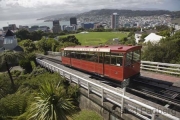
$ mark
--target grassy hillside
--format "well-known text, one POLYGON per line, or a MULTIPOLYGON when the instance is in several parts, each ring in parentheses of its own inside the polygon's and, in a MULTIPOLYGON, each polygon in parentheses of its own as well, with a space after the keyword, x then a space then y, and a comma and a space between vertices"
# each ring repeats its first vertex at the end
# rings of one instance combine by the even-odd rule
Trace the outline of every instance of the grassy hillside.
MULTIPOLYGON (((91 32, 87 33, 82 33, 74 34, 79 41, 82 45, 97 45, 101 43, 103 44, 104 43, 108 41, 109 40, 114 39, 112 38, 117 38, 121 39, 125 37, 128 37, 126 36, 130 33, 126 32, 91 32)), ((65 37, 69 35, 64 35, 66 36, 62 36, 60 37, 65 37)))

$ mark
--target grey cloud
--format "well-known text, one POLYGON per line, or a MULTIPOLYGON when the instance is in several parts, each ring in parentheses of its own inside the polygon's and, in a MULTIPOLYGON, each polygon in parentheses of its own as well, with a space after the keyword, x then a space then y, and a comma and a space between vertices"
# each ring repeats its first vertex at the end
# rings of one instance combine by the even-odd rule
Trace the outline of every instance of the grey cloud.
MULTIPOLYGON (((44 2, 48 0, 37 0, 36 1, 36 3, 30 2, 33 5, 29 5, 21 2, 24 0, 0 0, 0 9, 1 11, 0 20, 13 19, 32 18, 36 17, 38 18, 43 17, 49 15, 65 13, 76 12, 81 12, 90 10, 95 9, 109 8, 128 9, 128 8, 131 9, 133 8, 153 6, 155 4, 160 4, 168 0, 58 0, 63 2, 58 2, 54 0, 49 0, 48 1, 48 3, 44 2), (6 1, 14 1, 12 2, 4 2, 6 1)), ((29 0, 25 0, 23 1, 27 1, 29 0)))

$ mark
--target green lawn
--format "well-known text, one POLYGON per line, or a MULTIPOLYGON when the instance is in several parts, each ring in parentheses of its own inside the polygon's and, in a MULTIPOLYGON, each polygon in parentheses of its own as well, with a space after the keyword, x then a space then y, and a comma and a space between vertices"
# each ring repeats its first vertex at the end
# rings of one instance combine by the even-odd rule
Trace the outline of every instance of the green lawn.
MULTIPOLYGON (((105 42, 114 38, 118 38, 121 39, 125 37, 128 37, 126 36, 130 33, 126 32, 90 32, 88 33, 82 33, 74 34, 79 41, 82 45, 97 45, 101 43, 104 44, 105 42)), ((69 35, 64 35, 66 36, 62 36, 60 37, 65 37, 69 35)))
MULTIPOLYGON (((87 110, 83 110, 77 113, 73 116, 73 120, 103 120, 102 116, 101 116, 97 113, 95 111, 87 110)), ((69 120, 71 120, 70 118, 69 120)))

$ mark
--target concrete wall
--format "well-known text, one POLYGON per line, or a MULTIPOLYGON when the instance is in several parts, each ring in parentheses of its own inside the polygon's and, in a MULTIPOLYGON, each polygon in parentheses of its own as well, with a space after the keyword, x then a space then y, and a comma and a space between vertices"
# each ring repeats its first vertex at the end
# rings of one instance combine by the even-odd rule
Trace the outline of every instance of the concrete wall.
POLYGON ((79 99, 79 103, 80 101, 79 105, 80 109, 87 109, 92 110, 98 113, 102 116, 104 120, 124 120, 122 119, 127 120, 140 120, 139 118, 129 113, 123 113, 122 117, 121 119, 121 114, 120 110, 121 111, 120 107, 112 104, 112 103, 105 101, 104 102, 103 107, 101 103, 101 98, 94 94, 90 94, 88 99, 88 95, 87 90, 86 90, 82 88, 80 88, 80 94, 81 92, 79 99))

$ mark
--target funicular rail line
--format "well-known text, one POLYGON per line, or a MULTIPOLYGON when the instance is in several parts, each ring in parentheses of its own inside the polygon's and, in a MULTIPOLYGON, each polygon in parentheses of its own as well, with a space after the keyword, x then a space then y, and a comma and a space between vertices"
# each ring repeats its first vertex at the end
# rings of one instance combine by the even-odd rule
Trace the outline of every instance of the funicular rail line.
MULTIPOLYGON (((142 90, 138 90, 132 87, 127 87, 128 91, 128 92, 132 93, 130 92, 135 92, 146 96, 151 98, 156 99, 160 101, 167 102, 168 104, 172 104, 176 106, 180 107, 180 100, 177 100, 173 98, 165 96, 166 95, 159 94, 151 91, 145 90, 147 91, 142 90)), ((160 86, 158 82, 157 84, 159 85, 153 84, 154 85, 150 84, 146 83, 147 82, 138 81, 138 78, 137 78, 133 80, 140 83, 142 83, 144 85, 149 85, 147 86, 155 87, 159 89, 163 89, 161 90, 167 89, 170 91, 176 92, 176 93, 180 94, 180 88, 175 87, 175 88, 174 90, 171 86, 171 89, 169 89, 167 87, 160 86)), ((109 85, 111 86, 114 87, 121 87, 121 84, 120 83, 116 83, 113 81, 108 80, 103 78, 99 76, 94 75, 93 77, 96 78, 101 79, 103 81, 107 81, 103 83, 109 85)), ((41 58, 45 59, 58 64, 61 64, 61 61, 56 59, 50 58, 45 56, 41 56, 41 58)), ((169 85, 165 85, 163 86, 167 86, 169 85)), ((145 79, 144 77, 143 79, 145 79)))
MULTIPOLYGON (((101 98, 101 102, 103 106, 103 103, 104 99, 110 101, 116 105, 122 108, 122 110, 125 109, 139 117, 139 118, 147 120, 154 120, 157 118, 155 117, 160 117, 161 120, 164 120, 164 116, 167 119, 179 120, 179 117, 175 116, 170 113, 164 114, 160 112, 158 112, 157 108, 153 107, 150 106, 136 100, 124 95, 102 85, 103 84, 98 84, 89 80, 72 73, 61 68, 56 66, 56 64, 52 64, 54 63, 49 61, 49 62, 45 60, 45 61, 40 59, 36 59, 37 63, 51 71, 57 72, 66 77, 68 81, 69 80, 77 84, 88 90, 88 98, 90 92, 99 95, 101 98), (140 107, 146 108, 149 110, 147 111, 143 111, 142 113, 140 107), (133 107, 135 107, 136 108, 138 112, 133 111, 133 107), (125 102, 126 103, 122 102, 124 98, 125 102), (121 102, 119 101, 120 99, 121 101, 121 102), (123 105, 124 103, 125 105, 125 106, 123 105), (150 110, 151 112, 148 111, 150 110), (137 105, 139 106, 136 106, 137 105)), ((121 113, 123 113, 122 111, 121 113)))
POLYGON ((180 107, 180 101, 178 100, 167 97, 164 95, 159 94, 149 91, 144 91, 143 89, 143 91, 132 89, 134 88, 127 88, 128 90, 138 93, 145 95, 145 96, 154 98, 158 100, 166 102, 170 104, 172 104, 176 106, 180 107))

